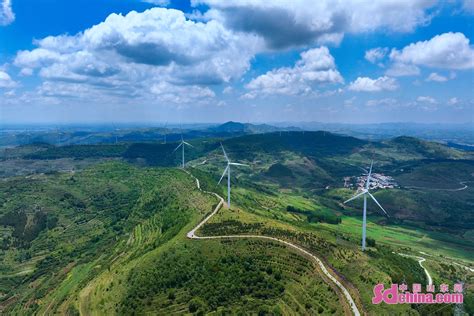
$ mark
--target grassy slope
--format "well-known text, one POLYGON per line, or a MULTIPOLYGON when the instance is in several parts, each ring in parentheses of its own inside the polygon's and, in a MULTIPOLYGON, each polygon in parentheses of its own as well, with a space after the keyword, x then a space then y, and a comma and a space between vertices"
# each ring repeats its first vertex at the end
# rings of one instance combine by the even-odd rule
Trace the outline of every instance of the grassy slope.
MULTIPOLYGON (((380 218, 369 218, 368 237, 376 239, 377 245, 367 255, 359 252, 361 219, 344 216, 341 225, 319 224, 308 224, 301 218, 294 218, 293 215, 278 209, 278 205, 290 203, 308 206, 316 202, 292 195, 286 202, 284 195, 278 197, 278 201, 272 198, 268 208, 264 205, 246 209, 246 207, 218 213, 209 224, 203 227, 202 233, 213 235, 247 233, 271 235, 294 241, 322 256, 358 289, 369 312, 377 314, 383 311, 370 303, 372 287, 379 282, 388 283, 405 281, 410 284, 416 282, 426 283, 425 276, 416 261, 403 258, 392 253, 392 251, 421 255, 419 251, 429 254, 426 262, 437 284, 444 282, 451 284, 463 279, 467 284, 471 284, 474 277, 473 273, 466 273, 465 269, 455 264, 472 265, 473 261, 471 244, 456 239, 449 235, 399 226, 381 226, 376 224, 380 218), (447 257, 457 257, 458 259, 444 259, 447 257), (447 275, 447 270, 452 272, 447 275)), ((249 195, 259 194, 234 187, 234 201, 239 200, 239 196, 247 200, 249 195)), ((472 289, 468 286, 467 298, 472 299, 472 289)), ((417 307, 423 313, 427 311, 417 307)), ((398 307, 391 312, 396 312, 398 307)))
POLYGON ((85 303, 90 296, 87 307, 109 313, 129 313, 131 309, 139 313, 151 312, 161 314, 170 314, 188 312, 190 308, 190 302, 198 302, 198 309, 204 312, 217 310, 235 313, 263 310, 279 310, 285 314, 320 308, 324 311, 340 312, 340 306, 330 298, 334 293, 315 275, 314 268, 307 261, 279 246, 264 242, 247 242, 243 241, 227 243, 216 241, 177 241, 171 245, 155 251, 137 261, 133 268, 118 268, 113 277, 104 275, 99 277, 99 286, 86 289, 81 295, 81 304, 85 303), (120 286, 128 281, 127 289, 120 286))
MULTIPOLYGON (((400 138, 386 144, 365 145, 349 154, 324 157, 313 156, 313 161, 335 177, 361 174, 355 166, 362 166, 374 155, 379 169, 386 173, 391 174, 402 184, 402 190, 381 191, 374 194, 398 220, 390 221, 390 226, 385 226, 386 220, 377 216, 372 217, 369 227, 369 238, 374 238, 378 244, 389 245, 391 250, 420 255, 420 251, 428 254, 426 264, 432 268, 431 273, 435 275, 435 281, 452 283, 462 280, 468 285, 466 308, 474 312, 472 280, 474 275, 457 264, 474 266, 472 225, 472 202, 474 190, 470 187, 460 191, 433 190, 433 186, 450 189, 459 188, 473 180, 472 159, 468 154, 437 144, 415 141, 409 138, 400 138), (424 188, 404 188, 410 185, 431 186, 424 188), (445 271, 452 271, 448 276, 445 271)), ((370 290, 379 279, 381 265, 369 259, 366 266, 363 257, 356 255, 360 242, 360 203, 355 203, 350 209, 344 209, 339 203, 352 194, 349 190, 334 189, 309 193, 307 189, 301 189, 302 180, 297 177, 288 160, 288 154, 273 156, 273 160, 266 157, 258 147, 250 155, 258 165, 250 172, 243 169, 234 171, 233 190, 233 200, 243 209, 257 216, 242 226, 242 215, 222 221, 217 225, 210 224, 210 230, 216 229, 218 233, 261 232, 272 233, 272 229, 265 229, 265 223, 272 221, 270 227, 278 227, 275 221, 286 223, 299 233, 308 230, 343 248, 349 245, 354 250, 324 254, 324 247, 315 250, 323 253, 333 265, 353 282, 362 293, 364 301, 370 305, 370 290), (317 224, 307 224, 304 218, 285 212, 286 205, 317 210, 326 207, 337 213, 352 214, 344 217, 341 225, 317 224), (266 181, 265 176, 272 175, 270 167, 279 163, 291 171, 291 176, 283 167, 276 170, 286 173, 285 182, 290 181, 293 186, 281 181, 276 186, 266 181), (262 162, 266 163, 269 172, 262 177, 262 162)), ((384 251, 381 261, 389 260, 402 266, 405 260, 384 251)), ((232 157, 236 156, 247 157, 241 150, 228 147, 228 154, 232 157)), ((381 275, 399 278, 401 274, 393 270, 381 275)), ((421 314, 433 312, 430 308, 416 307, 421 314)), ((213 165, 200 167, 216 174, 213 165)), ((417 262, 411 261, 411 269, 416 269, 417 262)), ((417 274, 413 272, 404 275, 405 279, 417 274)), ((369 211, 374 209, 374 205, 369 205, 369 211)), ((283 231, 292 230, 287 226, 283 231)), ((450 312, 450 306, 445 311, 450 312)))
POLYGON ((271 242, 259 241, 222 242, 214 241, 193 241, 185 239, 185 233, 216 205, 215 198, 197 191, 193 179, 178 170, 135 168, 123 163, 107 163, 73 174, 42 175, 34 179, 15 178, 3 183, 1 199, 6 207, 2 208, 2 215, 17 208, 19 203, 24 207, 37 204, 39 209, 27 210, 29 216, 40 209, 59 218, 56 227, 42 230, 35 239, 21 248, 11 245, 2 255, 2 268, 7 269, 11 276, 22 272, 26 275, 10 277, 6 273, 0 281, 6 298, 1 303, 4 312, 15 314, 35 313, 46 314, 60 313, 73 315, 79 312, 88 315, 127 313, 132 309, 145 313, 158 311, 164 314, 186 312, 190 310, 232 312, 266 311, 290 315, 296 313, 342 313, 341 307, 334 298, 335 294, 320 277, 312 263, 289 250, 271 242), (32 257, 19 263, 18 254, 28 250, 32 257))
MULTIPOLYGON (((295 225, 248 212, 242 209, 233 209, 229 210, 225 209, 202 228, 202 234, 210 235, 233 234, 247 233, 268 235, 288 240, 303 246, 322 258, 331 266, 337 269, 349 283, 353 285, 353 293, 361 297, 365 307, 370 314, 378 314, 388 311, 405 314, 411 311, 407 306, 393 306, 388 309, 384 306, 375 306, 370 303, 373 285, 379 282, 387 283, 404 277, 409 281, 424 282, 424 275, 414 260, 393 261, 400 258, 386 252, 375 252, 371 255, 363 254, 357 249, 357 245, 350 238, 346 240, 338 238, 328 230, 321 231, 295 224, 295 225)), ((347 236, 338 235, 343 238, 347 236)))
POLYGON ((17 178, 1 183, 2 215, 9 214, 14 210, 21 209, 30 219, 35 213, 42 212, 59 219, 55 227, 45 228, 31 241, 22 240, 23 234, 19 239, 9 235, 7 249, 0 252, 2 275, 18 275, 10 278, 1 278, 0 283, 1 289, 6 299, 12 297, 15 304, 7 307, 18 312, 26 308, 35 309, 45 312, 55 309, 61 301, 83 286, 94 275, 103 270, 128 247, 133 248, 135 256, 157 247, 177 234, 191 218, 195 217, 211 208, 213 202, 195 190, 195 182, 181 171, 160 169, 138 169, 125 164, 109 163, 91 168, 76 174, 60 174, 52 176, 40 176, 34 180, 30 179, 17 178), (202 209, 193 206, 198 204, 202 209))
MULTIPOLYGON (((383 191, 376 193, 385 206, 391 210, 391 216, 403 223, 425 229, 442 230, 453 233, 454 229, 463 228, 462 234, 474 228, 471 209, 474 192, 472 186, 474 179, 474 161, 469 153, 449 148, 440 144, 422 141, 408 137, 400 137, 384 143, 367 143, 350 138, 321 133, 293 133, 255 135, 233 138, 224 142, 230 158, 251 164, 251 168, 234 168, 234 178, 243 186, 267 191, 287 190, 292 193, 317 198, 328 195, 324 188, 337 188, 342 186, 344 176, 359 176, 362 172, 360 167, 366 167, 372 157, 376 160, 375 171, 393 176, 402 186, 401 190, 383 191), (451 191, 462 187, 467 184, 469 189, 458 191, 451 191), (456 210, 455 216, 452 212, 453 206, 456 210), (405 202, 396 203, 401 200, 405 202)), ((217 150, 206 155, 206 164, 197 167, 208 172, 218 178, 224 167, 222 154, 217 150)), ((329 202, 334 205, 342 201, 341 197, 334 194, 329 202)), ((205 159, 201 158, 189 164, 195 165, 205 159)), ((360 207, 355 201, 354 206, 360 207)))
MULTIPOLYGON (((360 237, 361 223, 360 204, 354 204, 354 209, 344 209, 341 205, 335 204, 331 198, 334 194, 341 200, 352 193, 348 190, 330 190, 322 196, 315 197, 311 196, 303 196, 282 190, 277 193, 267 194, 263 191, 255 190, 238 186, 246 183, 236 182, 233 188, 233 200, 237 202, 239 206, 258 215, 302 226, 309 226, 319 230, 323 229, 341 233, 346 233, 354 237, 358 244, 360 237), (342 215, 342 224, 334 225, 319 223, 308 224, 304 217, 293 214, 285 211, 288 204, 303 209, 309 209, 323 212, 328 210, 336 214, 342 215)), ((395 222, 387 225, 386 220, 375 212, 376 206, 369 201, 369 212, 373 212, 374 216, 369 216, 368 237, 373 238, 380 242, 401 247, 410 247, 416 250, 467 260, 474 261, 472 254, 474 250, 472 246, 473 236, 453 234, 447 232, 428 230, 395 222)), ((378 200, 385 201, 383 196, 376 194, 378 200)), ((393 209, 386 207, 389 211, 393 209)))
MULTIPOLYGON (((188 311, 190 299, 199 303, 199 309, 203 311, 217 310, 221 311, 244 312, 266 310, 288 314, 317 311, 321 312, 340 313, 340 306, 331 297, 333 293, 315 272, 314 267, 306 260, 284 248, 267 242, 239 242, 228 244, 215 241, 194 241, 184 240, 185 232, 197 222, 197 217, 168 243, 141 256, 130 259, 123 257, 116 260, 110 268, 102 273, 86 286, 79 294, 78 308, 86 314, 94 314, 94 310, 112 314, 116 312, 125 313, 130 307, 142 312, 177 313, 188 311), (247 288, 241 274, 256 278, 251 284, 261 285, 241 294, 241 290, 247 288), (284 292, 271 290, 276 286, 284 286, 284 292)), ((203 187, 208 184, 204 178, 203 187)))
MULTIPOLYGON (((336 139, 315 133, 305 133, 307 139, 301 142, 293 142, 299 134, 284 133, 281 137, 277 134, 239 137, 224 142, 232 158, 237 160, 252 157, 255 165, 250 172, 234 169, 234 199, 243 211, 238 216, 249 212, 255 217, 249 222, 253 225, 241 225, 241 216, 217 226, 224 232, 228 229, 262 231, 269 234, 285 235, 304 243, 306 236, 309 241, 305 246, 319 254, 323 254, 328 262, 344 274, 361 292, 364 303, 369 301, 373 282, 403 277, 416 279, 425 277, 417 264, 412 260, 400 261, 380 247, 370 255, 360 254, 358 247, 360 236, 360 219, 356 217, 344 217, 342 225, 309 224, 300 216, 284 212, 287 204, 302 208, 329 209, 338 213, 357 215, 358 208, 347 211, 338 205, 342 197, 350 196, 350 191, 337 189, 321 191, 321 185, 334 184, 341 176, 361 173, 356 166, 363 166, 370 157, 375 156, 379 168, 385 172, 419 181, 420 176, 430 174, 423 168, 427 165, 419 159, 431 158, 431 174, 436 176, 438 168, 447 169, 442 164, 453 162, 434 161, 438 159, 464 159, 469 158, 463 153, 440 145, 401 138, 384 144, 370 144, 347 138, 343 147, 341 143, 338 152, 328 151, 336 139), (280 162, 290 168, 297 177, 285 185, 262 174, 272 165, 280 162), (271 223, 270 227, 265 228, 266 223, 271 223), (407 168, 402 172, 398 172, 402 168, 407 168)), ((168 247, 164 250, 160 248, 147 252, 150 257, 142 261, 139 256, 130 258, 122 253, 130 246, 123 243, 112 259, 118 264, 115 273, 103 270, 93 282, 79 285, 83 288, 78 303, 73 303, 76 297, 61 307, 63 311, 73 305, 88 310, 91 305, 97 309, 106 308, 110 311, 122 311, 121 301, 131 292, 123 283, 127 283, 130 272, 137 265, 144 271, 161 262, 160 256, 167 251, 177 251, 186 257, 198 250, 168 247), (115 284, 115 280, 122 280, 122 286, 115 284), (109 300, 103 299, 110 292, 109 300)), ((466 231, 467 240, 460 239, 458 235, 448 235, 438 232, 428 232, 399 223, 395 226, 382 227, 374 223, 381 220, 375 216, 369 227, 369 237, 376 237, 377 243, 383 243, 410 252, 422 251, 471 260, 468 241, 473 235, 466 231)), ((199 168, 219 177, 222 159, 213 142, 201 145, 200 153, 208 153, 208 163, 199 168)), ((397 196, 406 199, 409 210, 420 209, 418 198, 419 192, 404 191, 397 196)), ((199 175, 204 187, 222 194, 224 188, 215 186, 215 181, 202 171, 199 175)), ((442 258, 434 257, 426 262, 435 270, 434 275, 443 275, 441 268, 442 258)), ((153 238, 142 237, 144 229, 133 226, 133 230, 137 236, 134 240, 152 240, 153 238)), ((383 204, 390 203, 390 197, 381 192, 376 194, 383 204)), ((461 276, 462 269, 455 268, 448 280, 461 276)), ((214 251, 225 256, 232 255, 217 247, 214 251)), ((150 303, 153 308, 158 308, 163 299, 150 303)), ((182 242, 171 238, 172 242, 168 244, 177 246, 182 242)), ((465 203, 469 195, 459 197, 460 203, 465 203)), ((437 178, 429 178, 424 183, 434 182, 437 178)), ((370 306, 370 311, 377 313, 377 307, 370 306)), ((221 259, 220 255, 212 258, 217 262, 221 259)), ((149 276, 160 278, 152 271, 149 276)), ((202 157, 191 164, 202 162, 202 157)), ((401 183, 407 185, 406 179, 402 178, 401 183)), ((158 298, 163 292, 155 292, 158 298)), ((426 197, 438 198, 437 194, 426 197)), ((151 153, 154 149, 145 149, 151 153)), ((455 265, 449 264, 450 270, 455 265)), ((206 301, 205 306, 212 306, 206 301)), ((471 194, 467 191, 460 194, 471 194)), ((100 262, 93 267, 101 266, 100 262)), ((110 258, 103 262, 111 262, 110 258)))
MULTIPOLYGON (((444 279, 436 276, 436 280, 452 283, 463 280, 468 284, 472 283, 474 275, 456 264, 473 265, 472 235, 467 236, 440 231, 426 230, 395 222, 386 226, 386 220, 379 216, 369 217, 368 237, 375 239, 378 245, 376 255, 366 256, 359 252, 361 222, 360 215, 343 216, 342 224, 338 225, 307 223, 304 217, 286 212, 286 206, 291 205, 304 209, 321 210, 329 208, 337 214, 355 214, 361 212, 357 205, 350 212, 337 203, 353 194, 348 190, 335 189, 321 192, 317 195, 301 195, 298 190, 291 190, 268 186, 261 187, 247 186, 248 182, 240 177, 244 170, 238 170, 233 172, 237 180, 233 180, 233 196, 234 205, 238 205, 239 211, 219 213, 210 224, 204 227, 203 232, 208 234, 247 233, 262 233, 296 239, 290 232, 298 234, 307 233, 314 234, 333 245, 329 247, 318 247, 319 240, 307 248, 315 247, 315 253, 321 254, 357 287, 362 294, 365 303, 370 307, 371 289, 380 279, 389 284, 390 279, 399 281, 403 279, 413 281, 417 274, 423 281, 425 277, 415 261, 403 259, 397 255, 393 255, 391 251, 409 253, 420 255, 420 251, 427 253, 427 265, 433 267, 432 274, 437 275, 445 275, 444 279), (405 261, 411 262, 409 270, 405 270, 404 274, 400 274, 399 266, 403 267, 405 261), (382 269, 391 265, 387 262, 395 263, 395 267, 386 270, 382 269), (446 269, 453 272, 446 277, 446 269), (444 259, 452 256, 457 259, 444 259), (388 246, 390 251, 383 251, 388 246), (368 271, 361 274, 360 271, 368 271)), ((469 289, 467 298, 472 300, 473 289, 469 289)), ((213 180, 209 179, 209 187, 214 188, 213 180)), ((380 200, 384 200, 381 192, 376 194, 380 200)), ((215 188, 224 193, 223 186, 215 188)), ((369 210, 374 210, 374 206, 369 203, 369 210)), ((419 312, 428 312, 419 306, 419 312)), ((451 198, 455 197, 451 191, 451 198)), ((375 308, 372 312, 377 313, 375 308)))

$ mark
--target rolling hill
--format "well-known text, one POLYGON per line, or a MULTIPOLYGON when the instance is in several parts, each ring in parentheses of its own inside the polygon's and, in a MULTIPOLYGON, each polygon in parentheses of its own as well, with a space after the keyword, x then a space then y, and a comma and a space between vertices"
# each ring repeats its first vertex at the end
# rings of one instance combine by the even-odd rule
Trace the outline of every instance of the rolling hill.
MULTIPOLYGON (((216 199, 196 189, 194 179, 180 170, 173 169, 137 168, 123 163, 111 162, 90 167, 75 173, 36 176, 30 178, 16 177, 2 183, 0 188, 2 205, 1 221, 3 226, 1 261, 2 276, 0 280, 2 313, 15 314, 93 314, 97 313, 118 314, 143 313, 205 313, 215 311, 222 313, 247 313, 251 312, 284 314, 305 313, 343 313, 342 306, 334 300, 335 292, 319 274, 311 262, 281 245, 263 241, 211 241, 197 242, 185 239, 185 232, 216 205, 216 199)), ((331 247, 321 253, 319 244, 329 245, 321 237, 308 235, 307 240, 314 238, 315 243, 306 247, 328 256, 336 249, 331 247)), ((423 278, 415 262, 411 262, 399 271, 408 277, 414 270, 419 275, 414 278, 423 278)), ((274 233, 299 240, 299 233, 288 227, 274 233)), ((213 228, 206 228, 205 233, 213 235, 213 228)), ((380 271, 375 264, 374 271, 380 271)))
MULTIPOLYGON (((223 162, 220 151, 221 141, 233 159, 246 162, 252 165, 251 171, 239 178, 249 186, 257 184, 261 187, 276 185, 282 188, 288 188, 296 192, 312 193, 316 196, 327 196, 333 200, 330 193, 319 190, 342 187, 344 177, 360 175, 371 159, 375 160, 376 171, 393 177, 401 186, 401 190, 375 193, 389 206, 395 219, 430 228, 445 227, 471 229, 471 201, 473 197, 471 187, 473 158, 472 153, 409 137, 399 137, 385 142, 368 142, 351 137, 322 132, 290 132, 255 134, 222 139, 210 138, 191 140, 194 147, 186 149, 186 160, 202 169, 212 173, 217 177, 223 162), (450 207, 453 198, 459 210, 457 216, 450 216, 450 207), (398 198, 404 199, 405 205, 394 205, 398 198), (465 187, 457 192, 453 195, 451 191, 465 187), (449 168, 458 171, 450 173, 449 168)), ((99 159, 120 159, 140 165, 169 167, 178 165, 180 161, 180 153, 173 152, 176 143, 132 143, 112 145, 80 145, 56 147, 48 145, 29 145, 10 150, 10 156, 32 161, 70 159, 74 162, 94 158, 91 163, 99 159)), ((226 125, 243 127, 245 125, 233 122, 226 125)))
MULTIPOLYGON (((0 224, 2 249, 0 253, 0 307, 4 313, 28 314, 33 313, 89 314, 98 311, 110 314, 151 313, 242 313, 257 312, 288 315, 298 313, 319 313, 340 314, 342 306, 334 300, 335 290, 328 285, 311 262, 290 250, 266 241, 194 241, 185 239, 185 233, 214 208, 217 202, 214 197, 197 190, 195 180, 188 174, 173 168, 180 161, 179 153, 173 153, 176 143, 161 144, 149 143, 56 146, 35 144, 9 149, 2 161, 4 178, 0 183, 0 224)), ((215 184, 225 166, 219 143, 224 145, 231 159, 251 164, 249 169, 234 169, 232 181, 234 208, 222 210, 200 230, 203 235, 256 234, 276 237, 296 243, 320 256, 342 279, 369 314, 379 315, 383 310, 370 304, 372 285, 378 282, 426 282, 424 272, 416 261, 399 256, 398 252, 429 255, 427 264, 437 283, 463 279, 469 284, 474 277, 462 268, 472 264, 474 233, 472 213, 474 163, 470 153, 437 144, 404 137, 382 142, 371 142, 325 132, 293 132, 244 135, 228 138, 204 138, 190 140, 194 147, 186 151, 189 171, 200 180, 202 189, 225 196, 225 187, 215 184), (373 192, 391 214, 391 219, 383 218, 369 203, 369 226, 370 252, 360 253, 360 203, 345 207, 340 203, 355 192, 343 187, 343 177, 361 175, 371 158, 376 158, 375 171, 392 176, 400 186, 395 189, 378 189, 373 192), (448 268, 450 275, 442 274, 448 268)), ((393 313, 428 314, 434 310, 424 306, 393 306, 393 313)), ((474 310, 473 289, 467 288, 466 310, 474 310)))
POLYGON ((266 124, 260 124, 242 123, 230 121, 219 125, 213 124, 189 124, 185 125, 177 124, 163 124, 159 127, 154 126, 144 127, 131 124, 123 124, 118 126, 112 125, 72 126, 64 126, 60 129, 55 126, 23 126, 0 129, 0 148, 42 143, 59 146, 82 145, 148 142, 174 142, 180 140, 182 135, 187 139, 218 137, 232 137, 250 134, 266 133, 280 131, 301 130, 296 127, 277 127, 266 124))

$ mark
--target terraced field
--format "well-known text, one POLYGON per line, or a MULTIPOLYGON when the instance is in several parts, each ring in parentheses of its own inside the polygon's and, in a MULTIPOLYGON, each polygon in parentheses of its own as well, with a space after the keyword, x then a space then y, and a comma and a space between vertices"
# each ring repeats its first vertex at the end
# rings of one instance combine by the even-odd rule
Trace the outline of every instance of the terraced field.
MULTIPOLYGON (((210 194, 197 190, 195 178, 180 170, 146 165, 174 165, 175 157, 168 155, 162 159, 154 155, 169 150, 160 144, 133 144, 125 146, 101 146, 94 155, 103 161, 110 159, 123 160, 95 163, 87 158, 93 147, 48 148, 44 153, 31 150, 24 157, 19 151, 18 160, 42 161, 42 167, 51 160, 69 159, 67 164, 78 166, 77 170, 30 174, 23 168, 14 176, 4 177, 0 183, 0 313, 15 314, 58 314, 78 315, 152 313, 167 314, 219 314, 254 313, 283 315, 304 314, 340 314, 348 311, 340 291, 320 273, 320 267, 299 252, 271 240, 188 240, 185 235, 215 209, 220 200, 214 194, 225 195, 225 187, 216 184, 224 163, 216 140, 197 140, 188 171, 200 180, 201 187, 210 194)), ((232 177, 233 208, 221 210, 199 229, 200 236, 242 235, 267 236, 291 243, 317 256, 348 290, 362 312, 377 316, 385 313, 423 315, 436 312, 428 306, 385 306, 371 304, 373 285, 379 283, 426 283, 426 273, 413 257, 401 257, 398 253, 427 258, 423 263, 435 283, 465 281, 465 311, 474 311, 474 283, 470 202, 473 192, 471 187, 455 192, 431 191, 423 186, 441 180, 449 189, 460 182, 470 182, 472 165, 465 153, 427 142, 413 144, 413 139, 397 139, 393 142, 372 144, 355 139, 310 132, 294 144, 294 132, 284 136, 268 135, 248 136, 225 140, 232 158, 237 160, 252 156, 251 168, 244 172, 236 168, 232 177), (368 229, 369 251, 360 252, 360 204, 344 207, 340 201, 354 193, 341 185, 342 176, 359 174, 362 163, 374 152, 382 157, 376 167, 400 180, 401 187, 396 190, 380 190, 373 192, 393 216, 390 220, 370 212, 368 229), (337 151, 331 151, 334 142, 343 143, 337 151), (451 211, 454 206, 457 212, 455 217, 451 211), (262 146, 271 141, 273 146, 262 146)), ((443 312, 453 313, 453 306, 448 306, 443 312)))
MULTIPOLYGON (((33 241, 2 253, 2 268, 11 272, 0 280, 3 290, 2 309, 4 313, 71 314, 128 314, 131 310, 169 314, 189 312, 244 312, 257 311, 284 314, 304 313, 313 314, 319 313, 338 314, 343 312, 336 293, 321 277, 313 263, 283 246, 268 241, 208 241, 197 243, 185 238, 185 233, 216 205, 216 199, 197 190, 193 178, 179 170, 153 169, 139 169, 123 164, 112 163, 97 166, 75 174, 62 174, 38 178, 35 187, 38 192, 47 193, 35 202, 43 208, 49 207, 49 215, 55 214, 58 219, 54 227, 42 229, 33 241), (18 254, 26 251, 32 255, 19 265, 18 254), (122 209, 124 216, 113 216, 122 209)), ((24 191, 32 199, 35 191, 19 177, 7 185, 19 195, 24 191)), ((12 229, 3 228, 4 234, 12 234, 12 229)), ((26 216, 33 216, 37 210, 31 210, 26 216)), ((5 197, 6 206, 14 202, 5 197)))
POLYGON ((121 256, 136 256, 155 248, 172 238, 194 216, 200 216, 199 207, 189 207, 195 204, 202 207, 202 212, 212 207, 212 200, 193 189, 194 182, 179 170, 155 169, 139 169, 123 163, 110 163, 98 165, 75 174, 60 174, 36 177, 34 181, 19 177, 1 183, 2 212, 0 216, 7 225, 1 238, 5 248, 0 253, 0 268, 3 276, 0 280, 0 290, 4 299, 0 306, 5 311, 26 312, 40 311, 46 313, 59 309, 65 309, 61 305, 64 300, 70 300, 79 289, 121 256))
POLYGON ((308 260, 278 244, 262 241, 207 241, 200 243, 188 241, 183 245, 171 248, 153 262, 162 269, 137 269, 133 278, 139 282, 145 279, 157 285, 157 289, 146 295, 144 301, 139 300, 140 294, 136 297, 129 293, 125 300, 134 301, 138 298, 139 304, 133 307, 145 313, 176 314, 189 311, 202 312, 216 311, 236 313, 243 312, 268 312, 284 314, 323 312, 341 314, 343 311, 336 294, 321 278, 313 264, 308 260), (183 274, 187 276, 184 281, 180 278, 183 274), (171 290, 168 284, 173 284, 171 290))

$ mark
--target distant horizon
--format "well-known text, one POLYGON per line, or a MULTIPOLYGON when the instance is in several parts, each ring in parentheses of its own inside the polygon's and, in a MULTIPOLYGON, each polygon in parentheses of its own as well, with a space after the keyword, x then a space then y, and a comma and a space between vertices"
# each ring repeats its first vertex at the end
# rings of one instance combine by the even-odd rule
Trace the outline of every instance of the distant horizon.
POLYGON ((173 126, 186 125, 220 125, 231 122, 245 124, 261 125, 262 124, 272 125, 305 124, 339 125, 353 125, 357 126, 380 125, 430 125, 453 126, 458 126, 473 125, 470 127, 474 128, 474 122, 422 122, 414 122, 410 121, 404 122, 394 121, 365 123, 337 122, 309 121, 251 121, 225 120, 223 121, 206 122, 192 121, 185 122, 173 121, 115 121, 75 122, 64 122, 60 121, 56 122, 22 122, 2 123, 1 129, 8 126, 21 126, 23 125, 38 126, 102 126, 127 125, 139 127, 141 125, 148 127, 154 127, 161 128, 173 126))
POLYGON ((462 146, 467 145, 470 151, 474 145, 474 123, 437 123, 391 122, 366 124, 328 123, 307 121, 299 122, 248 122, 228 121, 226 122, 182 122, 113 122, 71 123, 6 124, 0 127, 0 133, 4 139, 4 146, 11 146, 17 144, 26 144, 30 142, 30 136, 37 134, 36 140, 50 142, 48 135, 59 133, 69 134, 67 143, 73 139, 73 143, 81 144, 84 136, 79 134, 97 135, 96 143, 101 143, 101 138, 105 137, 106 144, 110 140, 104 133, 120 135, 129 141, 150 141, 150 133, 154 133, 159 139, 163 134, 172 135, 184 134, 188 137, 195 138, 196 133, 202 137, 212 137, 213 133, 236 134, 271 133, 276 132, 327 132, 342 135, 352 136, 361 139, 375 140, 390 139, 402 136, 413 137, 426 140, 462 146), (125 136, 129 134, 135 134, 135 136, 125 136), (20 140, 15 141, 18 135, 20 140))

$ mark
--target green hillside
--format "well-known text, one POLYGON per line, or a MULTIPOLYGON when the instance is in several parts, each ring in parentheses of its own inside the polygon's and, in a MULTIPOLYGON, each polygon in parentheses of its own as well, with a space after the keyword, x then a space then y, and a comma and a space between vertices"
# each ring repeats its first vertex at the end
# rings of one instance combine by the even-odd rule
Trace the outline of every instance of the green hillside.
MULTIPOLYGON (((391 211, 391 215, 396 219, 423 227, 459 227, 463 229, 472 229, 471 201, 474 197, 470 181, 474 180, 472 168, 474 159, 471 154, 436 143, 424 141, 410 137, 399 137, 383 142, 369 142, 350 137, 324 132, 299 132, 291 131, 239 136, 234 138, 220 139, 196 139, 191 142, 195 148, 186 148, 186 160, 190 166, 195 166, 219 178, 224 162, 219 143, 223 143, 232 159, 248 163, 252 166, 241 177, 237 174, 238 179, 250 187, 257 185, 260 189, 272 191, 275 187, 289 190, 302 195, 312 194, 314 198, 328 194, 327 189, 337 189, 342 187, 344 183, 343 178, 361 175, 372 159, 376 162, 374 171, 393 177, 402 189, 397 191, 376 192, 391 211), (457 204, 458 212, 455 217, 451 216, 450 208, 453 203, 457 204), (403 204, 393 204, 398 199, 405 200, 403 204), (463 190, 455 191, 466 186, 463 190)), ((114 145, 82 145, 58 147, 42 145, 34 146, 25 146, 9 150, 8 157, 16 159, 5 160, 5 170, 0 169, 0 173, 10 174, 16 170, 20 174, 28 174, 29 164, 36 165, 39 170, 45 170, 49 167, 61 170, 70 170, 79 169, 100 159, 115 159, 127 161, 137 165, 170 167, 180 165, 181 151, 173 151, 176 147, 177 143, 131 143, 114 145)), ((336 196, 329 194, 334 205, 336 196)))
POLYGON ((342 313, 341 306, 332 298, 336 295, 319 276, 311 262, 277 244, 257 241, 221 242, 198 242, 185 239, 185 232, 216 205, 215 198, 197 190, 194 179, 180 170, 139 168, 123 163, 108 163, 97 165, 76 173, 71 173, 11 178, 1 183, 2 223, 1 277, 0 281, 2 314, 93 314, 97 313, 120 314, 156 312, 165 313, 225 311, 234 313, 256 311, 289 314, 301 311, 313 312, 342 313))
MULTIPOLYGON (((333 299, 341 293, 331 286, 313 262, 278 243, 255 239, 229 240, 187 240, 186 233, 217 205, 215 196, 197 190, 195 179, 181 170, 170 168, 179 164, 181 153, 173 151, 177 143, 124 143, 116 145, 84 145, 56 147, 39 144, 9 149, 2 161, 0 189, 0 308, 3 314, 132 314, 177 314, 190 313, 245 314, 253 312, 264 314, 342 314, 347 307, 343 301, 333 299)), ((463 281, 473 285, 474 275, 466 272, 465 267, 474 266, 474 232, 472 212, 474 165, 470 154, 441 145, 402 137, 386 142, 368 142, 349 137, 322 132, 278 132, 221 139, 197 139, 192 141, 194 148, 185 148, 189 171, 200 180, 201 188, 225 196, 227 187, 216 184, 226 164, 220 148, 222 141, 231 160, 246 163, 251 167, 235 167, 232 172, 233 209, 222 209, 200 231, 201 235, 253 234, 275 237, 298 244, 321 258, 350 290, 360 308, 375 316, 388 308, 370 304, 373 285, 379 282, 409 282, 427 283, 425 273, 415 260, 400 256, 397 252, 426 256, 426 265, 437 283, 463 281), (399 186, 394 189, 374 189, 373 193, 390 214, 390 218, 382 217, 373 204, 369 202, 368 253, 360 252, 361 200, 345 206, 341 202, 356 192, 344 186, 343 177, 361 176, 373 157, 375 161, 374 171, 392 176, 399 186)), ((392 313, 422 315, 434 312, 428 306, 391 306, 392 313)), ((468 286, 465 309, 474 311, 473 288, 468 286)))
POLYGON ((123 163, 110 163, 98 165, 77 173, 61 174, 23 178, 13 178, 0 183, 2 238, 0 291, 2 298, 2 309, 20 312, 39 310, 46 311, 55 310, 67 298, 95 275, 110 266, 111 262, 122 256, 138 256, 165 243, 176 235, 185 225, 211 208, 213 200, 195 190, 195 183, 183 171, 167 169, 139 169, 123 163))
POLYGON ((403 153, 415 155, 420 155, 421 157, 428 158, 438 159, 442 158, 449 159, 458 159, 464 156, 462 152, 438 143, 425 141, 412 137, 401 136, 403 137, 398 137, 386 142, 386 144, 397 149, 399 151, 403 153))

